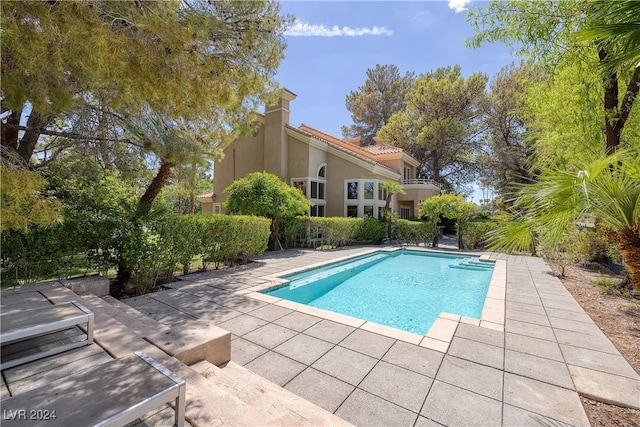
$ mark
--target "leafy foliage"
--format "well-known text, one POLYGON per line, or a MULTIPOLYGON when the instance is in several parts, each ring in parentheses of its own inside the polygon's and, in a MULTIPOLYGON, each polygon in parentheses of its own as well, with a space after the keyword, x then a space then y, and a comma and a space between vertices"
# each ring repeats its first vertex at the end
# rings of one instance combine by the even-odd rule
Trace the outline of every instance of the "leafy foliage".
POLYGON ((507 224, 507 228, 495 231, 491 238, 492 247, 510 250, 525 250, 536 244, 536 238, 554 245, 560 242, 569 226, 574 222, 593 217, 598 218, 602 226, 610 230, 609 239, 615 241, 629 271, 634 288, 640 289, 640 189, 640 164, 638 152, 620 151, 612 155, 597 157, 588 162, 579 162, 579 170, 573 169, 544 171, 539 182, 523 187, 515 204, 515 221, 507 224), (515 237, 529 235, 529 240, 515 237))
POLYGON ((377 133, 383 142, 404 148, 421 162, 418 172, 418 178, 429 178, 441 183, 445 189, 452 189, 463 186, 475 177, 474 159, 479 147, 476 140, 480 129, 478 128, 487 77, 482 74, 473 74, 468 79, 462 78, 460 66, 441 68, 423 75, 415 81, 405 97, 406 105, 403 110, 393 115, 386 126, 377 133))
MULTIPOLYGON (((475 35, 467 42, 475 47, 487 42, 504 42, 538 65, 544 66, 549 74, 549 80, 556 80, 563 68, 584 70, 589 77, 582 84, 576 79, 577 83, 584 87, 599 79, 601 83, 601 90, 598 98, 572 105, 571 112, 582 117, 582 109, 599 106, 600 128, 604 127, 605 151, 611 153, 624 143, 624 137, 640 87, 640 58, 637 54, 638 42, 637 18, 640 7, 636 1, 606 2, 602 1, 567 0, 547 2, 510 0, 493 1, 483 9, 476 9, 468 14, 468 18, 475 27, 475 35)), ((568 85, 570 95, 580 95, 575 86, 568 85)), ((559 99, 567 101, 572 97, 559 99)), ((566 101, 563 110, 568 109, 566 101)), ((570 72, 565 77, 572 77, 570 72)))
POLYGON ((437 247, 437 238, 439 234, 437 227, 442 217, 456 220, 458 228, 458 240, 459 248, 462 248, 462 225, 478 211, 478 207, 474 203, 465 201, 462 195, 444 194, 431 197, 422 201, 420 204, 419 212, 421 217, 426 217, 432 227, 434 235, 433 245, 437 247))
POLYGON ((502 68, 498 74, 492 79, 489 92, 487 96, 487 110, 483 120, 487 128, 488 151, 481 156, 483 179, 501 195, 507 194, 513 190, 512 183, 526 183, 532 181, 535 174, 531 162, 534 152, 534 146, 527 130, 531 126, 524 113, 527 92, 537 78, 530 65, 522 63, 518 66, 512 64, 502 68))
POLYGON ((394 65, 378 65, 374 68, 366 71, 367 79, 363 86, 359 87, 357 91, 351 91, 346 98, 346 109, 351 112, 353 124, 349 126, 342 126, 343 137, 359 137, 363 139, 362 145, 369 145, 374 143, 373 138, 381 128, 388 123, 392 115, 402 110, 405 105, 405 96, 415 78, 414 73, 407 72, 404 76, 401 76, 398 67, 394 65))
MULTIPOLYGON (((221 140, 255 106, 255 102, 275 88, 274 75, 283 55, 284 41, 282 36, 290 18, 278 16, 279 6, 276 2, 262 1, 243 2, 233 1, 208 2, 197 0, 131 3, 132 2, 90 1, 41 2, 11 1, 2 3, 2 87, 4 108, 27 114, 26 103, 31 106, 31 117, 39 116, 43 133, 56 130, 55 118, 67 123, 57 131, 79 141, 104 138, 106 132, 112 138, 125 139, 116 126, 124 116, 114 112, 131 114, 152 111, 183 123, 191 123, 190 131, 212 142, 221 140)), ((30 151, 18 149, 28 161, 30 151)))
POLYGON ((205 263, 235 263, 238 258, 246 262, 249 256, 260 255, 266 250, 270 232, 270 221, 264 218, 241 216, 164 215, 146 222, 142 233, 138 232, 141 228, 120 228, 109 218, 104 218, 102 223, 91 217, 92 223, 68 221, 55 227, 33 227, 26 232, 14 231, 2 233, 3 285, 18 282, 31 282, 53 277, 67 277, 72 266, 84 267, 85 272, 112 268, 123 260, 130 264, 134 277, 128 289, 135 289, 138 293, 160 280, 171 280, 179 265, 184 265, 183 272, 187 273, 194 257, 200 255, 205 263), (94 232, 84 232, 81 227, 91 227, 95 230, 112 230, 108 236, 94 232), (99 253, 104 255, 99 264, 95 262, 99 253))
POLYGON ((0 165, 0 201, 0 231, 13 230, 19 230, 26 231, 32 225, 48 226, 58 223, 61 219, 60 211, 62 206, 58 200, 44 197, 43 192, 47 183, 39 174, 32 172, 25 168, 0 165))
POLYGON ((228 213, 260 216, 272 219, 272 239, 274 247, 281 246, 279 224, 283 217, 304 214, 309 210, 311 203, 300 190, 285 183, 278 176, 265 172, 254 172, 234 182, 224 190, 228 195, 225 205, 228 213))
POLYGON ((247 215, 256 215, 268 218, 277 218, 287 215, 305 214, 310 207, 310 203, 300 190, 285 183, 276 175, 264 172, 255 172, 247 175, 243 178, 237 180, 224 190, 228 195, 225 207, 228 212, 247 215))
POLYGON ((462 236, 463 248, 468 249, 486 249, 486 239, 491 230, 495 229, 498 225, 498 221, 493 218, 486 219, 480 218, 475 218, 462 223, 460 227, 462 236))
POLYGON ((392 238, 414 245, 426 244, 427 242, 431 242, 434 237, 434 231, 432 225, 425 221, 411 221, 402 219, 398 219, 393 228, 394 232, 392 238))

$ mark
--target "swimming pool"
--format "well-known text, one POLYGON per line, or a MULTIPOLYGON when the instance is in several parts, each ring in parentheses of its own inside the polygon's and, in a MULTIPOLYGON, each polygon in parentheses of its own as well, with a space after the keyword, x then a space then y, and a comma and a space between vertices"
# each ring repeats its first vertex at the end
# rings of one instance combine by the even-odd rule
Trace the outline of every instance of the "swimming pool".
POLYGON ((480 262, 477 257, 409 250, 399 250, 392 252, 378 252, 295 274, 283 276, 288 282, 275 289, 262 291, 268 295, 351 316, 410 332, 424 335, 441 312, 479 319, 481 315, 494 266, 493 262, 480 262))

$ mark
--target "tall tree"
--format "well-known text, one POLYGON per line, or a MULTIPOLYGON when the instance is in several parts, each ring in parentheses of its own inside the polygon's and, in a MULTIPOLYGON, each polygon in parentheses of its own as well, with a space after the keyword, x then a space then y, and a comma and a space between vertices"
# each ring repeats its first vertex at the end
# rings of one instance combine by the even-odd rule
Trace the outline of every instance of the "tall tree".
MULTIPOLYGON (((289 19, 279 16, 279 5, 272 1, 217 1, 191 0, 152 2, 121 2, 90 0, 55 2, 6 1, 0 4, 2 24, 2 113, 5 117, 2 128, 2 146, 19 154, 26 164, 30 161, 42 136, 47 135, 60 139, 64 143, 50 145, 49 150, 60 150, 74 143, 87 144, 103 149, 113 143, 127 143, 157 157, 160 165, 157 175, 139 202, 148 208, 178 161, 166 148, 165 142, 150 138, 134 138, 129 129, 150 115, 162 117, 164 122, 191 134, 191 139, 198 142, 201 154, 213 154, 246 127, 246 119, 275 87, 274 76, 284 51, 283 33, 289 19)), ((55 158, 55 152, 46 155, 55 158)))
POLYGON ((351 112, 353 125, 341 127, 344 138, 361 137, 363 145, 374 144, 373 138, 381 128, 387 124, 393 114, 403 110, 405 103, 404 97, 415 79, 414 73, 408 72, 402 77, 396 65, 378 65, 374 68, 366 71, 367 79, 363 86, 358 87, 358 91, 351 91, 346 98, 346 109, 351 112))
POLYGON ((405 98, 406 104, 405 108, 392 116, 388 124, 377 133, 382 141, 406 149, 421 162, 418 172, 418 177, 432 179, 440 183, 447 190, 461 188, 475 177, 475 157, 480 147, 478 136, 480 132, 479 119, 481 115, 487 77, 479 72, 466 79, 462 76, 460 66, 441 68, 423 75, 414 83, 405 98))
POLYGON ((502 68, 492 79, 487 99, 487 108, 484 120, 487 132, 488 150, 483 157, 483 174, 500 195, 513 191, 512 184, 533 182, 533 174, 529 159, 534 155, 534 146, 527 133, 524 109, 526 101, 527 90, 536 79, 530 66, 523 63, 518 66, 512 64, 502 68))
POLYGON ((573 61, 589 61, 603 80, 601 118, 604 129, 604 150, 610 154, 619 147, 625 127, 640 89, 640 59, 637 48, 640 44, 637 26, 640 13, 640 3, 633 1, 599 1, 569 0, 560 2, 507 0, 491 2, 486 8, 471 11, 468 16, 477 31, 469 41, 470 45, 476 47, 486 42, 503 42, 517 49, 520 54, 528 57, 540 64, 552 67, 560 63, 569 63, 573 61))

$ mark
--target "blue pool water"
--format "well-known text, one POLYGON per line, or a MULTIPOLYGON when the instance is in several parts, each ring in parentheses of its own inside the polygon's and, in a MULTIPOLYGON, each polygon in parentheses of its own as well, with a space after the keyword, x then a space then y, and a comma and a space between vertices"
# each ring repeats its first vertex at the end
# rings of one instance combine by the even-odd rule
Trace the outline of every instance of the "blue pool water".
POLYGON ((424 335, 441 312, 445 312, 479 319, 482 310, 495 263, 478 261, 475 257, 402 250, 390 253, 379 252, 296 274, 282 277, 290 282, 276 289, 265 291, 266 294, 370 321, 411 332, 424 335))

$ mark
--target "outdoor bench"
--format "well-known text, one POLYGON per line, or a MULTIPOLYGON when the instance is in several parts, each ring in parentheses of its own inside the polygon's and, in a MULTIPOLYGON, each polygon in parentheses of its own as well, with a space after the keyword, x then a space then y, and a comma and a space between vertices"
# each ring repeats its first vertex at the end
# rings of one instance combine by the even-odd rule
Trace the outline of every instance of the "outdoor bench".
POLYGON ((101 426, 123 426, 138 419, 147 413, 175 399, 175 426, 184 427, 186 384, 184 380, 153 359, 141 352, 136 352, 128 356, 113 360, 82 371, 27 392, 1 400, 3 427, 14 426, 101 426))
POLYGON ((6 361, 0 362, 0 371, 9 368, 62 352, 75 348, 93 343, 93 332, 94 316, 92 312, 77 302, 72 302, 16 312, 4 313, 0 315, 0 345, 18 342, 55 332, 86 323, 86 339, 57 346, 48 350, 6 361))

